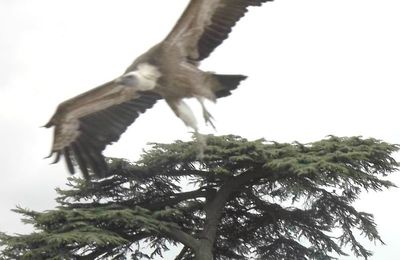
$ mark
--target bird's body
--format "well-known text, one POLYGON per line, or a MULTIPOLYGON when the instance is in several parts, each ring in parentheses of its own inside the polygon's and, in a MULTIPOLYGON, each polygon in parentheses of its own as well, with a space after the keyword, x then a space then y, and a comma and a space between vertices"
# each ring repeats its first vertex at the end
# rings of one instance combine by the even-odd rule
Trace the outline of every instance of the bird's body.
POLYGON ((74 174, 74 167, 71 158, 75 158, 86 179, 89 177, 89 168, 99 177, 107 176, 107 167, 102 152, 107 144, 117 141, 126 128, 142 113, 147 109, 152 107, 158 99, 164 99, 178 117, 189 127, 197 131, 197 122, 189 106, 185 105, 184 98, 195 98, 202 104, 204 120, 212 124, 211 116, 204 106, 204 99, 214 101, 221 97, 228 96, 231 90, 235 89, 245 77, 241 75, 221 75, 201 70, 198 66, 200 61, 207 57, 223 40, 227 38, 232 26, 244 15, 248 6, 259 5, 269 0, 192 0, 171 32, 164 40, 136 59, 121 76, 109 82, 60 104, 56 112, 45 127, 55 126, 54 140, 51 154, 56 153, 56 163, 63 154, 70 172, 74 174))
POLYGON ((203 85, 211 78, 210 73, 204 72, 198 68, 196 64, 188 62, 184 56, 183 58, 175 46, 165 46, 162 42, 153 47, 148 52, 141 56, 127 69, 126 73, 138 70, 142 66, 151 66, 156 69, 160 76, 157 81, 157 85, 154 90, 162 95, 166 100, 179 98, 179 99, 196 96, 206 96, 213 100, 213 94, 210 88, 206 85, 203 85))

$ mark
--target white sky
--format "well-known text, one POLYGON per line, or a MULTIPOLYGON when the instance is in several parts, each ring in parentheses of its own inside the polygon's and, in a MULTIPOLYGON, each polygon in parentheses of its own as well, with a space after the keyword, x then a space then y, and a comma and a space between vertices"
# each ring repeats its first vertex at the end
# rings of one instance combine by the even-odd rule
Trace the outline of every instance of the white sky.
MULTIPOLYGON (((400 85, 400 2, 396 0, 301 0, 277 0, 260 8, 254 8, 235 28, 229 39, 202 65, 203 69, 223 73, 244 74, 250 76, 231 96, 220 100, 217 105, 208 104, 216 120, 217 134, 236 134, 251 139, 264 137, 269 140, 306 142, 318 140, 330 134, 341 136, 361 135, 365 137, 373 137, 400 144, 399 101, 397 89, 400 85)), ((0 5, 0 146, 0 172, 2 176, 0 184, 0 230, 13 233, 30 231, 10 209, 18 205, 36 210, 50 209, 54 206, 55 188, 63 185, 68 175, 63 163, 49 166, 50 161, 41 159, 49 153, 52 132, 40 127, 49 119, 58 103, 120 75, 135 58, 164 37, 178 18, 187 1, 148 0, 144 1, 122 0, 67 0, 1 0, 0 5)), ((136 160, 147 142, 170 142, 191 137, 189 132, 162 101, 144 114, 131 126, 118 143, 107 149, 106 155, 136 160)), ((387 192, 365 194, 357 205, 359 209, 373 213, 386 246, 367 244, 375 253, 374 259, 400 259, 400 247, 398 218, 400 190, 393 189, 387 192)), ((390 179, 400 185, 399 175, 390 179)), ((208 128, 203 127, 203 132, 213 132, 208 128)))

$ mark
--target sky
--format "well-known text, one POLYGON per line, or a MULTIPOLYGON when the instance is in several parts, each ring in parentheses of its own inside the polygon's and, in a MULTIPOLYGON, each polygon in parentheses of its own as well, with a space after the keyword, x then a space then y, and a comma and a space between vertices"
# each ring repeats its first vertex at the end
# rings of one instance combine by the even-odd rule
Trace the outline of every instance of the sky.
MULTIPOLYGON (((328 135, 373 137, 392 143, 400 144, 399 102, 398 91, 400 84, 400 2, 396 0, 302 0, 276 0, 259 8, 254 8, 237 24, 229 38, 201 65, 202 69, 223 74, 243 74, 249 77, 231 96, 207 105, 214 117, 217 130, 202 125, 201 132, 206 133, 239 135, 251 140, 261 138, 283 142, 308 142, 320 140, 328 135)), ((51 161, 43 159, 49 153, 52 139, 52 130, 39 127, 46 123, 59 103, 120 75, 135 58, 165 37, 176 21, 188 1, 148 0, 144 1, 122 0, 115 1, 107 0, 2 0, 0 4, 0 159, 0 230, 9 234, 31 232, 31 227, 21 224, 19 216, 9 210, 17 205, 39 211, 54 208, 55 187, 63 187, 68 174, 64 164, 49 165, 51 161)), ((105 155, 136 160, 148 142, 171 142, 178 139, 189 140, 191 133, 163 102, 159 102, 136 121, 116 144, 106 149, 105 155)), ((357 209, 373 213, 385 246, 366 242, 367 247, 375 252, 373 259, 400 259, 400 247, 398 218, 400 189, 392 189, 379 193, 365 193, 355 205, 357 209)), ((201 119, 200 108, 196 102, 190 102, 195 108, 196 114, 201 119)), ((389 178, 400 186, 399 173, 389 178)), ((339 259, 354 260, 355 256, 339 259)))

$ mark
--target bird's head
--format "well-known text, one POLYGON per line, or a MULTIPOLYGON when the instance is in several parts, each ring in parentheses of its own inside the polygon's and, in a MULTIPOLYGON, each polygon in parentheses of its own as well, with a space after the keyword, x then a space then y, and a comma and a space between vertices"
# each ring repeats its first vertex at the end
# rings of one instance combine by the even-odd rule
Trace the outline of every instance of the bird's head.
POLYGON ((133 86, 137 85, 138 80, 136 75, 135 72, 130 72, 123 75, 115 80, 115 83, 127 86, 133 86))

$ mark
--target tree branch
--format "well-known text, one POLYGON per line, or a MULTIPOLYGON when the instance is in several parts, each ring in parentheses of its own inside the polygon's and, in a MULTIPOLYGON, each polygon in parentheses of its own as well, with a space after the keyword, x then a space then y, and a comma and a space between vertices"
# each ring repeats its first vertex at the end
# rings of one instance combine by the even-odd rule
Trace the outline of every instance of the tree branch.
POLYGON ((189 249, 189 247, 185 246, 184 246, 180 252, 175 258, 174 260, 182 260, 185 258, 183 258, 188 251, 189 249))
POLYGON ((137 168, 129 171, 130 174, 141 178, 146 178, 158 176, 176 177, 187 176, 191 176, 191 175, 203 177, 203 178, 218 177, 222 179, 226 176, 223 176, 217 175, 212 172, 192 169, 193 170, 186 170, 188 169, 182 170, 168 171, 168 172, 153 170, 155 169, 149 169, 137 168))
MULTIPOLYGON (((182 201, 188 200, 189 199, 193 199, 201 197, 206 197, 207 193, 208 193, 207 190, 201 189, 199 190, 192 191, 186 192, 173 194, 169 196, 169 199, 166 199, 162 201, 154 202, 148 202, 150 201, 143 202, 137 205, 138 206, 151 210, 155 210, 163 208, 167 206, 172 206, 182 201)), ((128 204, 129 202, 130 201, 125 202, 128 204)))
POLYGON ((213 244, 216 236, 217 226, 221 217, 223 208, 224 208, 225 204, 233 192, 240 188, 242 186, 250 182, 256 178, 260 178, 266 176, 266 172, 261 170, 257 171, 245 172, 241 174, 226 181, 222 186, 219 191, 216 192, 214 196, 207 198, 206 207, 206 220, 204 228, 199 237, 206 239, 213 244))
POLYGON ((172 238, 180 242, 185 246, 193 249, 194 251, 199 245, 199 241, 195 238, 189 234, 183 231, 176 227, 174 227, 171 225, 172 226, 165 227, 160 230, 160 233, 164 233, 171 237, 172 238))

